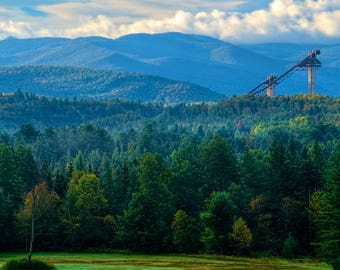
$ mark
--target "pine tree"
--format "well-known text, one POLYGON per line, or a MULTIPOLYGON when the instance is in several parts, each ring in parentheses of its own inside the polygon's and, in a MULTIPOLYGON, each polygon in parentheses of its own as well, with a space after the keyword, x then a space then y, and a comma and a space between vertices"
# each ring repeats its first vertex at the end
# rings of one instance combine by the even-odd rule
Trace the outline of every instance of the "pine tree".
MULTIPOLYGON (((23 183, 24 191, 27 192, 31 191, 38 183, 39 181, 39 173, 37 165, 35 161, 31 150, 29 147, 23 145, 19 145, 15 150, 16 166, 17 171, 17 175, 19 176, 23 183)), ((44 179, 45 182, 48 179, 44 179)))
POLYGON ((133 195, 128 207, 121 216, 118 217, 118 226, 117 236, 122 245, 129 249, 156 252, 163 250, 169 245, 171 219, 174 214, 173 208, 171 204, 171 194, 166 188, 162 179, 164 171, 164 163, 160 156, 148 153, 143 156, 139 167, 138 190, 133 195))
POLYGON ((83 159, 83 155, 81 150, 79 150, 77 155, 75 159, 74 160, 74 166, 76 171, 84 171, 85 169, 85 167, 83 159))
POLYGON ((319 254, 323 257, 332 265, 334 270, 340 270, 340 146, 338 145, 337 149, 333 155, 326 183, 322 197, 320 214, 318 219, 319 229, 319 235, 320 239, 319 246, 319 254))
POLYGON ((220 136, 218 136, 200 145, 200 156, 202 168, 203 187, 202 188, 205 198, 209 197, 213 192, 218 192, 225 191, 229 187, 232 182, 239 183, 239 175, 236 156, 231 146, 227 143, 226 139, 220 136))

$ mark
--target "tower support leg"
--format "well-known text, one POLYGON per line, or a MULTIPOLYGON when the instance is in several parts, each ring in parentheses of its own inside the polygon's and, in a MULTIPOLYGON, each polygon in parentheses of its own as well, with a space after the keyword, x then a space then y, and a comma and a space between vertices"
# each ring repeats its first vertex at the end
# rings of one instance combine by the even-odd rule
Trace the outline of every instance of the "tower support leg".
POLYGON ((275 85, 277 84, 275 80, 277 78, 273 75, 271 75, 267 77, 267 96, 271 97, 275 97, 274 96, 275 85))
POLYGON ((310 95, 315 95, 316 91, 316 67, 314 66, 310 67, 308 67, 308 90, 310 95))
POLYGON ((267 96, 272 97, 274 97, 274 85, 268 85, 267 90, 267 96))

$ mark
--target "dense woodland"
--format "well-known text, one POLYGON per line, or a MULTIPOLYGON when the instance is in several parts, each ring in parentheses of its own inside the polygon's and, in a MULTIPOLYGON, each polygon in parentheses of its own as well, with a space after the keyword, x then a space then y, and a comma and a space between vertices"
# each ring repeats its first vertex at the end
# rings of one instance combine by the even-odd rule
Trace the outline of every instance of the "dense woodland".
POLYGON ((45 66, 28 66, 0 67, 0 83, 3 91, 10 91, 14 89, 22 89, 38 95, 45 95, 63 98, 71 98, 75 97, 85 99, 118 99, 139 100, 142 102, 159 102, 172 104, 189 102, 210 101, 217 101, 225 97, 225 96, 209 89, 192 83, 167 79, 162 77, 149 75, 134 72, 117 72, 106 70, 94 70, 85 68, 75 67, 45 66))
POLYGON ((27 249, 30 241, 32 221, 34 221, 34 250, 100 250, 113 249, 149 252, 181 252, 186 253, 207 252, 227 254, 278 255, 291 258, 301 256, 323 256, 339 268, 340 236, 340 99, 318 96, 265 97, 241 96, 210 104, 201 103, 166 106, 159 104, 122 101, 83 101, 41 97, 20 92, 0 96, 1 124, 0 167, 0 250, 27 249))

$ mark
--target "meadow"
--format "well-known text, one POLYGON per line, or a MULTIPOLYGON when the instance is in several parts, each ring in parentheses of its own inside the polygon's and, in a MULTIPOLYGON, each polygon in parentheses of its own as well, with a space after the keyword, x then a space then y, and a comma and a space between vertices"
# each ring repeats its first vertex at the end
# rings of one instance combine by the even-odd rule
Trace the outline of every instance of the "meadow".
MULTIPOLYGON (((39 259, 43 259, 54 264, 58 270, 197 270, 218 270, 222 269, 229 270, 268 270, 272 269, 279 270, 297 270, 302 269, 315 270, 330 270, 330 267, 322 263, 312 260, 287 260, 276 258, 263 258, 259 259, 242 257, 216 256, 210 255, 156 255, 126 254, 120 254, 116 253, 112 254, 82 253, 35 253, 34 258, 39 259)), ((24 253, 0 253, 0 266, 9 259, 14 258, 25 257, 24 253)))

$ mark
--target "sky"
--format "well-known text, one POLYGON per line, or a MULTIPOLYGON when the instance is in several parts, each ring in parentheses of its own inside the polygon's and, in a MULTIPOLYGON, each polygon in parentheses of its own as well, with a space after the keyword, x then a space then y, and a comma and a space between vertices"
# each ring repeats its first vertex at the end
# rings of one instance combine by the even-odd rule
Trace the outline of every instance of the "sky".
POLYGON ((148 33, 179 32, 191 34, 203 34, 234 43, 253 43, 276 42, 303 43, 340 43, 340 0, 170 0, 166 1, 156 0, 0 0, 0 40, 10 36, 21 38, 44 37, 61 37, 74 38, 86 36, 102 36, 110 38, 114 38, 133 33, 148 33))

